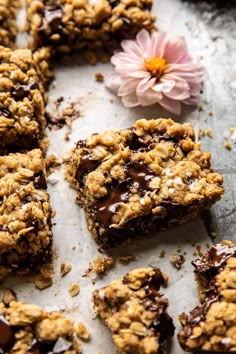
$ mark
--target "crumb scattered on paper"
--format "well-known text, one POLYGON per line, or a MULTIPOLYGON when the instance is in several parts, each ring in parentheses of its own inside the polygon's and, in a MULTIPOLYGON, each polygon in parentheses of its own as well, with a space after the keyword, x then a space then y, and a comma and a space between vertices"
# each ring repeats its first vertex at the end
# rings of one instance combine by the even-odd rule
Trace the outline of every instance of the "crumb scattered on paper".
POLYGON ((164 258, 166 253, 165 250, 161 250, 159 256, 160 258, 164 258))
POLYGON ((131 255, 129 256, 119 256, 118 259, 122 264, 126 265, 130 263, 131 262, 136 261, 137 257, 131 255))
POLYGON ((104 80, 104 76, 101 72, 97 72, 96 74, 95 72, 95 80, 98 82, 103 82, 104 80))
POLYGON ((185 260, 185 257, 181 254, 176 254, 172 255, 170 259, 171 263, 175 266, 175 268, 179 270, 180 268, 181 270, 183 263, 184 265, 185 260))
POLYGON ((84 324, 80 322, 80 323, 77 324, 75 328, 76 333, 79 338, 85 341, 89 341, 91 337, 90 333, 87 329, 84 324))
POLYGON ((62 262, 60 268, 61 277, 63 277, 69 273, 71 271, 72 267, 70 264, 65 264, 67 263, 62 262))
POLYGON ((78 283, 72 282, 69 286, 68 290, 72 298, 73 297, 74 297, 78 295, 80 291, 80 287, 78 283))
POLYGON ((111 269, 115 266, 115 262, 114 258, 110 257, 99 257, 95 259, 92 264, 94 272, 101 275, 106 273, 107 271, 111 269))

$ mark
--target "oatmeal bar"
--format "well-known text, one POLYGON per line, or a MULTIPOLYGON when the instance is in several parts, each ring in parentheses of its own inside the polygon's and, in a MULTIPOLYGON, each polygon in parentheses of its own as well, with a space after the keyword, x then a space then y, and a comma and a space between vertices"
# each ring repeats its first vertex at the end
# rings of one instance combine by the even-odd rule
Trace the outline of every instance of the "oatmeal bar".
POLYGON ((97 312, 112 332, 112 336, 118 352, 124 354, 151 354, 164 353, 163 348, 163 344, 167 338, 173 336, 175 330, 172 320, 167 312, 168 302, 159 292, 160 286, 167 284, 167 277, 161 273, 160 269, 144 268, 140 268, 132 271, 125 275, 123 279, 119 279, 112 282, 106 287, 93 291, 93 301, 97 312))
POLYGON ((7 306, 0 302, 0 352, 10 354, 21 354, 25 353, 30 354, 36 354, 45 353, 43 354, 57 353, 74 354, 81 353, 81 346, 78 340, 73 322, 71 319, 66 318, 58 312, 47 312, 38 306, 31 304, 13 301, 7 306))
POLYGON ((193 264, 195 271, 196 278, 199 288, 200 305, 190 312, 189 316, 182 314, 180 318, 183 328, 178 337, 180 343, 184 350, 189 351, 236 352, 236 245, 229 241, 224 241, 220 244, 217 244, 211 247, 207 253, 200 259, 195 260, 193 264))
POLYGON ((146 120, 142 119, 136 122, 133 128, 119 131, 107 131, 102 134, 93 134, 85 140, 79 141, 76 146, 68 155, 65 175, 67 179, 78 192, 77 201, 85 210, 89 229, 98 243, 109 246, 128 239, 140 234, 149 234, 156 230, 165 228, 171 223, 184 223, 189 219, 195 217, 202 208, 209 207, 221 198, 223 191, 223 178, 213 171, 210 162, 211 155, 202 151, 199 143, 195 143, 193 130, 190 124, 178 124, 170 119, 146 120))
POLYGON ((51 222, 52 210, 49 203, 49 197, 46 191, 46 183, 44 171, 44 162, 41 151, 38 148, 25 154, 12 154, 5 156, 0 156, 0 276, 4 276, 11 272, 19 274, 31 272, 36 272, 46 263, 50 261, 51 257, 51 245, 52 241, 51 222))
POLYGON ((67 53, 78 50, 85 47, 92 48, 107 48, 111 47, 117 42, 123 38, 134 38, 141 28, 145 28, 150 31, 154 28, 155 16, 150 12, 152 5, 152 0, 97 0, 92 2, 88 0, 74 0, 70 1, 62 0, 27 0, 28 30, 33 38, 33 48, 38 48, 44 46, 51 46, 58 51, 62 53, 67 53))
POLYGON ((47 65, 42 56, 43 52, 34 54, 37 60, 37 65, 31 51, 27 49, 22 49, 12 50, 4 47, 0 47, 0 155, 10 152, 14 152, 33 149, 39 147, 43 134, 46 123, 44 115, 44 108, 45 104, 44 93, 44 88, 39 76, 43 75, 40 69, 46 69, 47 65))
POLYGON ((2 45, 7 47, 11 47, 15 46, 16 36, 18 29, 16 21, 16 17, 19 9, 21 5, 21 1, 19 0, 0 0, 0 45, 2 45))

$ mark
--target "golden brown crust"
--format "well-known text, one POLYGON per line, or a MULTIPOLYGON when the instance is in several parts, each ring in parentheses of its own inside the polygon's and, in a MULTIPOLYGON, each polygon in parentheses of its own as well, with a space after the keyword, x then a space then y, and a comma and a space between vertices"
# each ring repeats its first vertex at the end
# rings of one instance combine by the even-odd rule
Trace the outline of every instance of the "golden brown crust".
POLYGON ((1 0, 0 3, 0 19, 1 23, 0 30, 0 45, 7 47, 13 47, 15 46, 17 31, 18 33, 18 27, 16 21, 16 17, 20 7, 21 7, 21 1, 19 0, 1 0))
POLYGON ((67 354, 77 354, 81 353, 81 347, 77 337, 75 328, 72 320, 66 318, 58 312, 47 312, 38 306, 31 304, 13 301, 7 306, 0 302, 0 321, 1 335, 0 348, 4 350, 4 353, 13 354, 21 354, 30 352, 34 353, 49 352, 55 352, 67 354))
POLYGON ((150 30, 154 29, 155 16, 150 11, 152 4, 152 0, 120 0, 116 1, 110 0, 102 0, 90 3, 88 0, 74 0, 70 1, 64 0, 58 0, 54 1, 50 0, 27 0, 28 9, 27 14, 28 24, 27 28, 33 38, 33 49, 49 45, 58 51, 64 54, 86 47, 90 48, 108 48, 113 46, 118 41, 123 38, 133 38, 142 27, 150 30))
POLYGON ((216 252, 211 252, 217 248, 218 250, 216 261, 217 267, 212 265, 208 266, 206 259, 201 262, 201 275, 199 275, 198 265, 195 264, 198 284, 200 288, 200 297, 201 305, 194 309, 189 316, 185 315, 180 316, 183 327, 182 331, 179 333, 178 338, 181 345, 186 351, 194 351, 199 350, 219 352, 236 352, 236 247, 231 241, 226 241, 221 244, 211 247, 209 251, 211 255, 208 259, 212 260, 216 252), (202 265, 206 268, 202 272, 202 265), (218 265, 222 258, 220 268, 218 265), (220 248, 224 251, 219 253, 220 248), (205 282, 201 280, 205 278, 205 282))
POLYGON ((35 149, 26 154, 11 154, 7 156, 0 156, 0 261, 0 276, 4 276, 11 272, 20 274, 39 271, 41 267, 51 259, 51 245, 52 241, 51 222, 51 218, 53 213, 49 201, 49 197, 46 191, 46 185, 44 163, 41 150, 35 149))
POLYGON ((118 233, 129 226, 128 234, 132 237, 135 232, 150 231, 154 226, 158 229, 167 227, 171 223, 177 222, 182 223, 195 216, 203 207, 209 207, 219 199, 223 193, 223 177, 213 171, 210 161, 211 155, 202 151, 199 143, 195 143, 193 130, 190 124, 180 124, 168 119, 147 120, 143 119, 136 122, 133 128, 119 131, 107 131, 101 134, 94 134, 83 141, 79 141, 69 154, 66 160, 67 164, 65 175, 70 184, 78 191, 77 200, 85 209, 87 216, 88 226, 94 237, 100 243, 109 243, 109 238, 116 238, 119 243, 118 233), (108 236, 112 231, 115 236, 108 236))
POLYGON ((169 336, 173 336, 174 328, 172 321, 166 311, 168 304, 168 300, 164 299, 158 292, 159 288, 167 282, 167 277, 161 273, 159 269, 141 268, 132 271, 125 275, 123 279, 114 280, 106 287, 93 292, 93 301, 97 312, 111 330, 113 339, 117 348, 117 353, 128 354, 156 354, 161 352, 162 344, 169 336))
POLYGON ((0 47, 0 95, 1 99, 0 106, 0 154, 11 152, 28 150, 39 147, 44 135, 44 130, 46 123, 44 114, 45 98, 44 86, 41 80, 43 74, 42 69, 46 70, 47 50, 35 53, 33 57, 31 50, 23 49, 12 50, 4 47, 0 47))

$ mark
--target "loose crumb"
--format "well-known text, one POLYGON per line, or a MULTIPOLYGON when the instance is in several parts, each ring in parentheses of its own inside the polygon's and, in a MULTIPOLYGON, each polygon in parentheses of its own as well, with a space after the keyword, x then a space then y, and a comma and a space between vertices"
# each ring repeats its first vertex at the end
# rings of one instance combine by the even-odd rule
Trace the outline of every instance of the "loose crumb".
POLYGON ((9 305, 11 301, 17 301, 17 295, 15 291, 9 288, 7 289, 5 289, 2 296, 2 302, 5 303, 3 304, 7 306, 9 305))
POLYGON ((84 324, 80 322, 80 324, 79 322, 75 328, 76 333, 79 338, 85 341, 89 341, 91 337, 91 335, 89 331, 87 329, 84 324))
POLYGON ((227 140, 224 144, 225 148, 229 150, 233 149, 232 148, 232 144, 228 141, 227 140))
POLYGON ((166 251, 165 250, 161 250, 159 256, 160 258, 164 258, 166 254, 166 251))
POLYGON ((114 101, 111 97, 109 100, 110 103, 114 103, 114 101))
POLYGON ((74 282, 70 284, 68 290, 72 298, 73 297, 74 297, 78 295, 80 291, 80 287, 78 283, 77 283, 74 282))
POLYGON ((213 138, 213 134, 212 129, 207 129, 206 133, 209 138, 213 138))
POLYGON ((122 256, 118 257, 118 259, 122 264, 126 265, 133 261, 136 261, 137 257, 131 255, 129 256, 122 256))
POLYGON ((95 273, 100 274, 100 275, 105 273, 109 270, 113 268, 115 266, 115 262, 114 258, 110 257, 99 257, 94 260, 92 266, 93 264, 93 269, 95 273))
POLYGON ((34 283, 37 289, 41 290, 45 289, 51 286, 53 282, 52 283, 52 279, 50 276, 49 278, 45 277, 44 276, 40 274, 41 275, 36 276, 34 280, 34 283))
POLYGON ((70 264, 65 264, 64 262, 62 263, 61 264, 60 269, 61 277, 63 277, 69 273, 71 271, 72 267, 70 264))
POLYGON ((96 74, 95 72, 95 80, 98 82, 103 82, 104 81, 104 77, 102 73, 101 72, 97 72, 96 74))
POLYGON ((201 103, 198 107, 198 111, 200 112, 203 111, 204 113, 205 109, 204 107, 201 103))
POLYGON ((183 265, 185 261, 185 257, 183 255, 175 254, 171 256, 170 260, 171 262, 178 270, 182 268, 182 264, 183 265))

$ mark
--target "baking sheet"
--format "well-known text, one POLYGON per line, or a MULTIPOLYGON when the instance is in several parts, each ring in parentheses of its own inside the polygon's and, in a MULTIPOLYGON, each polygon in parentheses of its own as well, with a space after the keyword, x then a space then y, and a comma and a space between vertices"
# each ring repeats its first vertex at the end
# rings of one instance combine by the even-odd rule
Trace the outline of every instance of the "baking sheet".
MULTIPOLYGON (((236 27, 235 23, 236 9, 213 9, 213 5, 175 0, 154 0, 154 11, 158 17, 158 27, 171 33, 186 36, 192 54, 206 66, 207 73, 201 100, 202 110, 186 107, 181 118, 173 117, 181 122, 187 121, 192 123, 197 134, 200 128, 210 128, 213 132, 213 139, 207 137, 202 140, 204 149, 212 151, 214 167, 224 175, 226 192, 224 198, 212 208, 211 212, 205 215, 204 220, 200 217, 186 224, 160 233, 149 239, 138 239, 125 248, 115 248, 110 254, 116 258, 122 255, 134 255, 138 259, 126 266, 119 263, 102 278, 97 277, 92 273, 87 277, 83 276, 92 260, 101 255, 97 246, 88 232, 83 212, 73 201, 76 194, 63 178, 63 168, 56 170, 49 178, 48 188, 51 198, 51 203, 57 213, 53 225, 55 255, 53 285, 42 291, 35 289, 34 285, 23 279, 10 279, 1 286, 1 290, 7 287, 13 288, 17 293, 19 300, 34 303, 42 306, 47 310, 60 310, 77 322, 82 321, 88 328, 91 333, 91 342, 83 344, 83 353, 88 354, 102 353, 107 354, 116 353, 109 331, 95 315, 90 301, 93 290, 107 284, 112 280, 135 268, 148 266, 159 267, 170 276, 169 286, 163 292, 170 302, 169 312, 173 316, 177 334, 179 330, 178 315, 183 312, 191 310, 197 303, 197 292, 193 277, 191 261, 196 250, 194 243, 201 246, 202 250, 206 250, 206 243, 213 243, 209 236, 209 232, 215 232, 217 241, 227 238, 236 241, 235 231, 236 201, 236 144, 229 152, 224 146, 225 137, 231 127, 236 126, 235 112, 236 108, 236 27), (181 270, 176 270, 170 262, 170 256, 176 253, 177 248, 181 248, 181 253, 186 252, 186 260, 181 270), (80 295, 72 299, 67 289, 71 282, 77 282, 81 287, 80 295), (60 266, 63 261, 72 265, 72 271, 62 279, 60 275, 60 266), (165 258, 159 258, 160 250, 166 250, 165 258)), ((101 132, 107 129, 117 129, 129 127, 139 118, 149 118, 169 117, 170 114, 157 106, 129 109, 123 107, 119 99, 110 93, 103 84, 95 81, 95 73, 100 72, 106 77, 112 70, 111 65, 102 63, 92 66, 80 63, 78 57, 56 67, 56 78, 51 87, 49 94, 50 100, 49 111, 54 114, 53 102, 63 95, 65 103, 73 102, 79 116, 73 123, 69 141, 65 140, 66 127, 48 132, 51 142, 48 153, 62 158, 78 139, 82 139, 95 132, 101 132)), ((168 345, 168 354, 183 354, 175 336, 168 345)))

